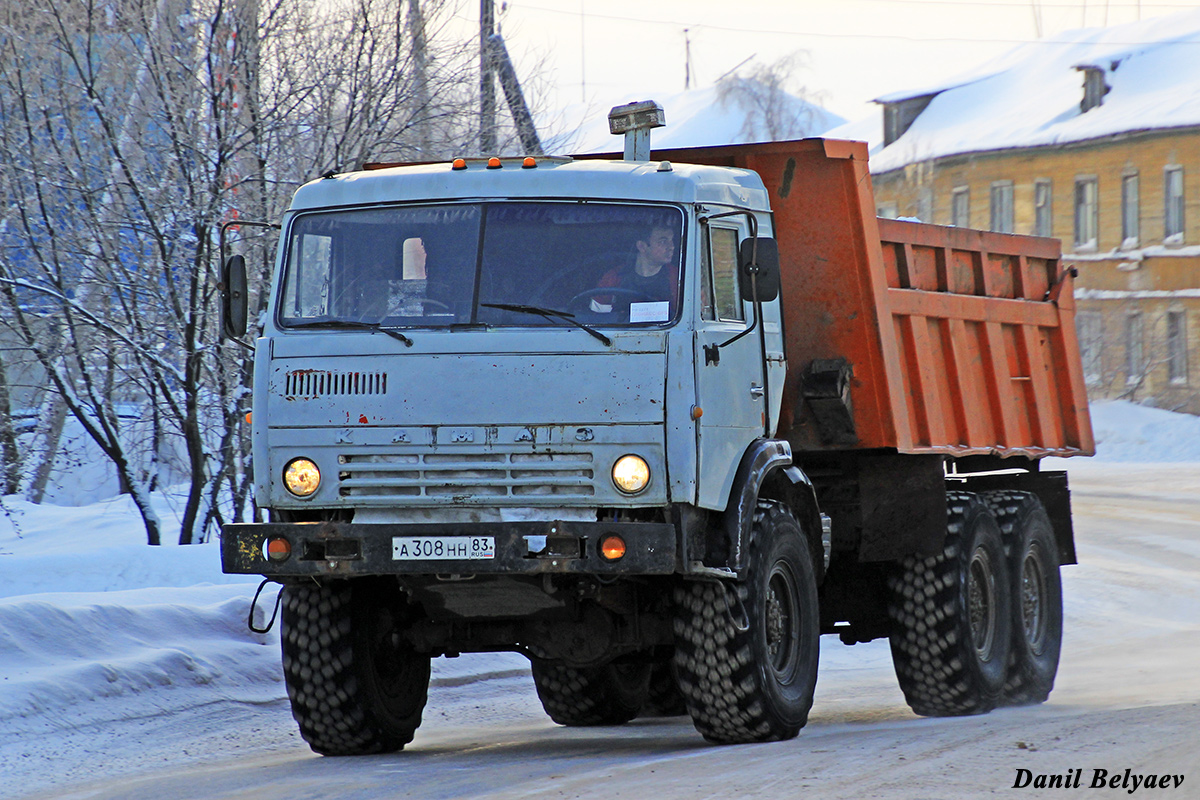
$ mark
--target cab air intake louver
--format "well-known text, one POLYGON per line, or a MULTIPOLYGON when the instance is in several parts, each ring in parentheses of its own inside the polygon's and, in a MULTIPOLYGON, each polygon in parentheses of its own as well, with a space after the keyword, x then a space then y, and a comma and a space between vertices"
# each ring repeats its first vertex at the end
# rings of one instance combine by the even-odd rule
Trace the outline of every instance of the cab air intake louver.
POLYGON ((347 395, 381 395, 387 393, 387 373, 335 372, 316 370, 297 370, 286 374, 284 394, 288 397, 313 397, 347 395))

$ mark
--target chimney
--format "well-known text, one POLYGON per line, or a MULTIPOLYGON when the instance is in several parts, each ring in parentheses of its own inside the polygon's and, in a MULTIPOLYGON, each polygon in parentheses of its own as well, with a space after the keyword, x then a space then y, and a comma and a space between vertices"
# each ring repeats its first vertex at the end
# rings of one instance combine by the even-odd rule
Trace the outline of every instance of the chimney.
POLYGON ((1104 96, 1112 89, 1105 81, 1105 71, 1103 67, 1092 65, 1078 65, 1073 68, 1083 73, 1083 97, 1080 104, 1081 114, 1093 109, 1102 105, 1104 96))

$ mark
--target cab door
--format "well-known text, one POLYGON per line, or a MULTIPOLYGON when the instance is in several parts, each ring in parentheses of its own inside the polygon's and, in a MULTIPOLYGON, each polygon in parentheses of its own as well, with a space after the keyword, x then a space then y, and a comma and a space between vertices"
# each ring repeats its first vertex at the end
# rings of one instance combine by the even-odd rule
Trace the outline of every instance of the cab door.
POLYGON ((747 332, 753 320, 753 306, 741 299, 738 283, 738 243, 747 236, 746 226, 738 216, 700 225, 701 250, 699 318, 696 322, 695 357, 697 405, 703 412, 697 421, 698 473, 698 506, 714 509, 724 509, 734 475, 743 453, 751 441, 763 435, 767 399, 764 388, 761 348, 758 330, 747 332))

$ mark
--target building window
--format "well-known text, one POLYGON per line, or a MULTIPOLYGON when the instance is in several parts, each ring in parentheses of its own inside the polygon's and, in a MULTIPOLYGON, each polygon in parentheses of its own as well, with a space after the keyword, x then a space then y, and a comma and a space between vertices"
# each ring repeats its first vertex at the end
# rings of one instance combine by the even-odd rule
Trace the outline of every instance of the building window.
POLYGON ((1142 381, 1144 368, 1143 333, 1143 320, 1140 313, 1132 313, 1125 317, 1126 378, 1128 384, 1138 384, 1142 381))
POLYGON ((951 224, 958 227, 970 227, 969 198, 969 187, 958 187, 953 190, 951 206, 951 224))
POLYGON ((1075 190, 1074 244, 1076 250, 1095 250, 1098 245, 1098 192, 1097 179, 1093 177, 1075 179, 1075 190))
POLYGON ((992 183, 990 196, 991 202, 991 230, 996 232, 1007 233, 1013 232, 1013 185, 1011 181, 992 183))
POLYGON ((1048 237, 1052 235, 1052 185, 1050 180, 1037 180, 1034 186, 1034 203, 1035 207, 1033 235, 1048 237))
POLYGON ((1076 326, 1082 361, 1084 379, 1087 384, 1096 384, 1101 380, 1102 372, 1102 352, 1103 339, 1102 316, 1096 312, 1079 312, 1076 317, 1076 326))
POLYGON ((918 199, 917 217, 923 222, 933 222, 933 217, 934 196, 932 188, 925 187, 921 189, 918 199))
POLYGON ((1171 383, 1180 384, 1187 384, 1187 333, 1185 311, 1168 311, 1166 318, 1167 334, 1166 340, 1167 348, 1167 356, 1168 378, 1171 383))
POLYGON ((1164 244, 1182 244, 1184 240, 1184 193, 1183 170, 1182 166, 1171 166, 1166 168, 1164 190, 1165 197, 1164 226, 1164 244))
POLYGON ((1131 249, 1138 247, 1140 218, 1139 213, 1139 176, 1135 173, 1122 176, 1122 249, 1131 249))

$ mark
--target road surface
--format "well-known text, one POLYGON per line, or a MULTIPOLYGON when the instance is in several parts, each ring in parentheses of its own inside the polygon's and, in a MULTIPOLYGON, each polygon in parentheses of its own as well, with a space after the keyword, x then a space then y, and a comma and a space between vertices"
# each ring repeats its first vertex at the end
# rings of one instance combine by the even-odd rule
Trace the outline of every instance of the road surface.
POLYGON ((1005 709, 974 718, 928 719, 915 716, 904 705, 883 640, 849 648, 825 636, 816 702, 808 725, 795 740, 761 745, 714 747, 703 742, 685 718, 641 720, 615 728, 566 729, 545 718, 521 660, 489 662, 484 678, 444 678, 432 688, 423 726, 405 752, 383 756, 340 759, 316 757, 299 738, 285 701, 256 704, 222 702, 164 716, 121 721, 119 731, 78 729, 40 742, 0 745, 0 756, 22 779, 0 790, 14 797, 149 800, 179 799, 416 798, 841 798, 893 800, 1079 796, 1077 792, 1037 787, 1054 779, 1088 790, 1101 774, 1118 785, 1083 793, 1084 798, 1129 797, 1200 798, 1200 529, 1200 466, 1072 464, 1072 483, 1079 565, 1063 569, 1067 616, 1062 662, 1055 691, 1043 706, 1005 709), (1168 776, 1169 789, 1147 788, 1148 776, 1168 776))

